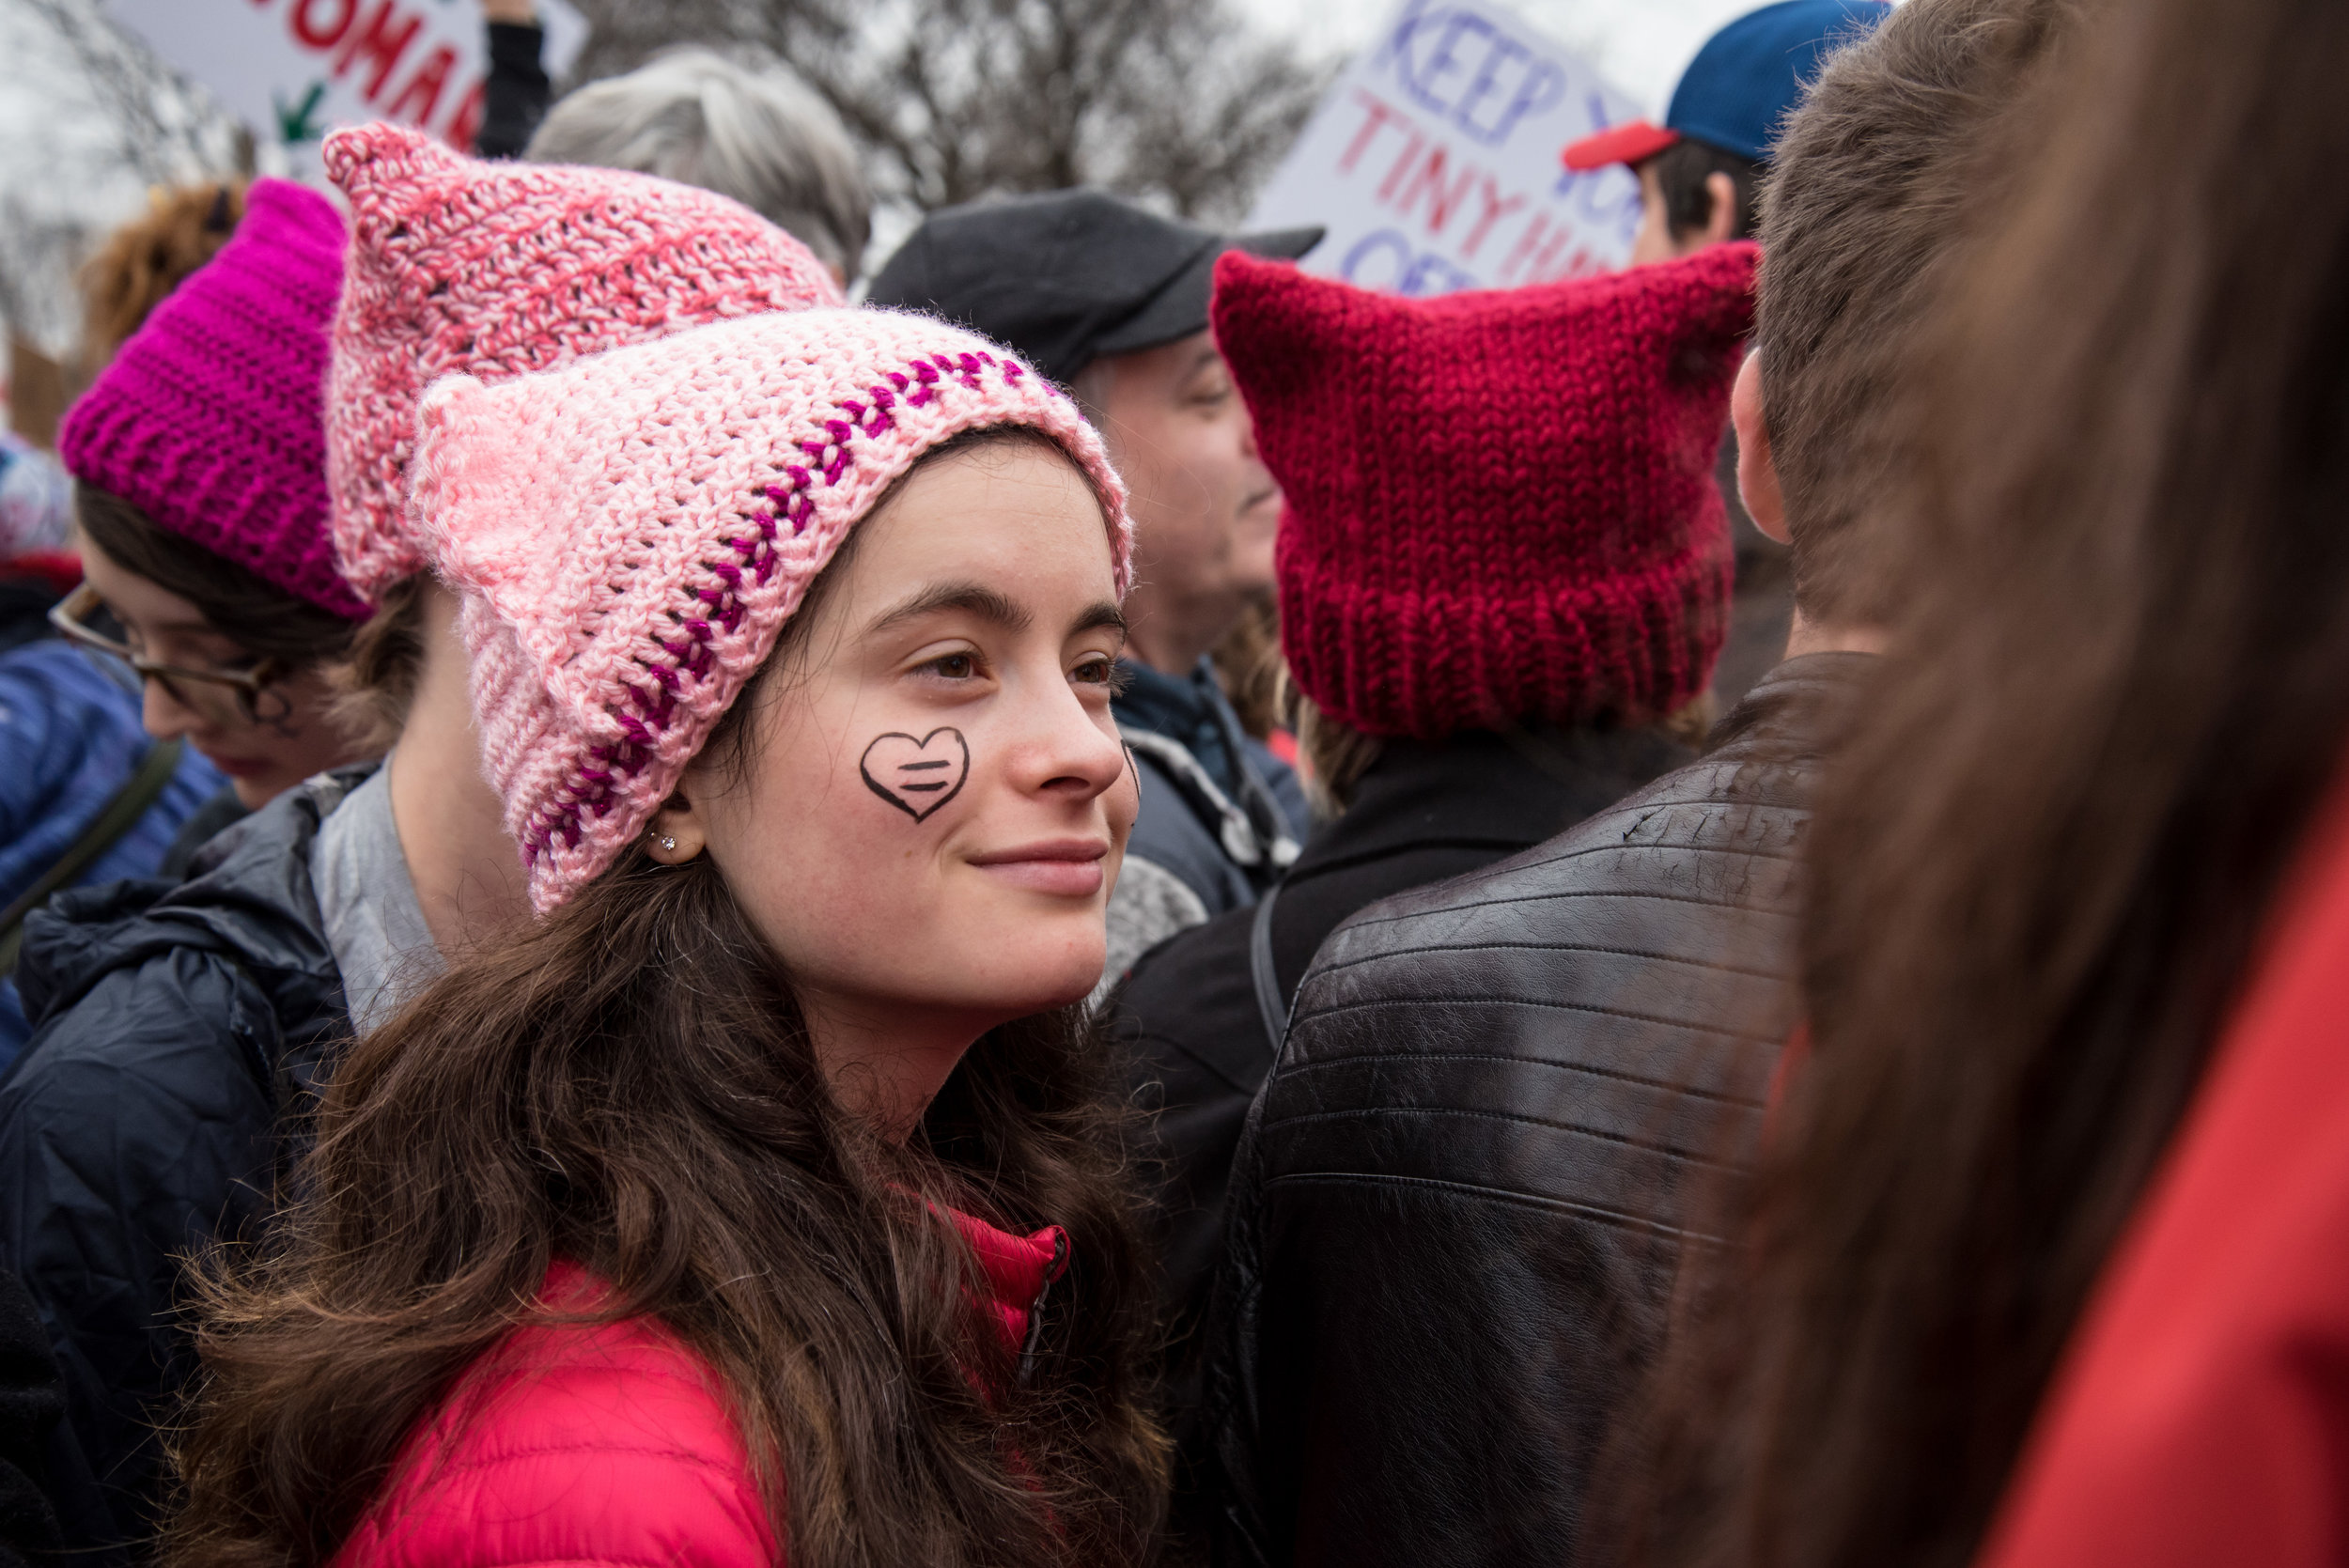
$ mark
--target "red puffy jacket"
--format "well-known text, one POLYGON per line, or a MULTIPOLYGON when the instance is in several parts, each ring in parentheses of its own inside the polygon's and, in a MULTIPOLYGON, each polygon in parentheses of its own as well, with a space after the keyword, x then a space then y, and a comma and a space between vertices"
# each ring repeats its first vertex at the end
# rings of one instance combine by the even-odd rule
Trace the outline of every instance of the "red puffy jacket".
MULTIPOLYGON (((467 1371, 455 1392, 404 1444, 385 1490, 334 1560, 339 1568, 590 1568, 596 1565, 691 1565, 694 1568, 759 1568, 783 1561, 783 1549, 723 1389, 710 1366, 655 1319, 636 1318, 609 1325, 533 1327, 514 1331, 467 1371)), ((993 1312, 1016 1349, 1024 1342, 1033 1310, 1060 1268, 1066 1241, 1056 1227, 1021 1238, 957 1214, 989 1279, 993 1312)), ((552 1268, 540 1300, 576 1312, 594 1302, 603 1285, 574 1264, 552 1268)))
POLYGON ((2241 999, 2192 1102, 2080 1319, 1981 1560, 1981 1568, 2206 1568, 2235 1564, 2315 1568, 2349 1562, 2349 780, 2342 783, 2308 838, 2241 999))

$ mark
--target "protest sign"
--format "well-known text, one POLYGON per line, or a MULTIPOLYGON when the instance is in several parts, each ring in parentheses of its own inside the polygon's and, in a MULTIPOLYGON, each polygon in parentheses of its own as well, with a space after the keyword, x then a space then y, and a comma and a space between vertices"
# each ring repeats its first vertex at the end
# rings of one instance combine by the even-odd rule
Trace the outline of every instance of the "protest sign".
MULTIPOLYGON (((308 165, 324 132, 340 125, 382 118, 419 126, 459 147, 468 147, 480 122, 488 62, 484 23, 476 0, 108 0, 108 13, 246 121, 258 139, 286 147, 298 166, 308 165)), ((585 21, 561 0, 537 0, 537 10, 546 33, 545 60, 551 75, 566 70, 586 37, 585 21)))
POLYGON ((1626 262, 1641 211, 1637 179, 1620 166, 1579 175, 1563 170, 1559 154, 1573 140, 1640 113, 1635 101, 1602 80, 1590 65, 1488 0, 1408 0, 1341 76, 1261 196, 1247 225, 1252 230, 1322 224, 1330 233, 1301 265, 1366 287, 1414 296, 1528 284, 1617 268, 1626 262))

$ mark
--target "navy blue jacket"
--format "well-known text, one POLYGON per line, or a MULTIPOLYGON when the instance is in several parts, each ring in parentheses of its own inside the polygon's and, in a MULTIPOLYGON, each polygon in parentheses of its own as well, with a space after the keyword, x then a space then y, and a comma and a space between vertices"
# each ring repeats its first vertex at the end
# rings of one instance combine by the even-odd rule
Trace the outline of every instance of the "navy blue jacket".
POLYGON ((291 790, 216 838, 198 859, 199 875, 178 887, 151 878, 64 894, 29 921, 19 977, 37 1032, 0 1084, 0 1269, 21 1277, 51 1338, 66 1385, 66 1414, 48 1450, 67 1545, 95 1554, 76 1560, 118 1561, 154 1530, 163 1495, 163 1461, 155 1432, 194 1374, 181 1260, 220 1239, 253 1234, 295 1151, 296 1111, 311 1102, 350 1030, 339 978, 308 877, 310 849, 321 816, 363 770, 291 790))

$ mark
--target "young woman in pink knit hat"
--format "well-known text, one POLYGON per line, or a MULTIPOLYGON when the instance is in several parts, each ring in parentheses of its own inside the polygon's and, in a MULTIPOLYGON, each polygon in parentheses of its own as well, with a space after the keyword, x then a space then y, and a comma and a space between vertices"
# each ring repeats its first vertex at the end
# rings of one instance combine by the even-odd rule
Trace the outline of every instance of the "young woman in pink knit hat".
POLYGON ((0 1266, 24 1277, 68 1379, 66 1419, 53 1458, 68 1549, 101 1554, 141 1546, 167 1504, 157 1415, 174 1410, 194 1372, 183 1309, 185 1260, 216 1238, 254 1233, 273 1209, 347 1042, 394 1012, 458 954, 530 915, 527 887, 481 768, 456 602, 410 537, 405 511, 419 399, 433 380, 459 371, 493 383, 718 320, 839 302, 833 283, 807 249, 745 209, 713 194, 624 171, 482 164, 403 128, 377 125, 334 132, 323 160, 350 203, 349 241, 325 358, 323 476, 312 479, 319 515, 332 500, 332 562, 369 614, 342 670, 389 751, 382 768, 311 779, 288 790, 217 846, 205 874, 135 911, 88 908, 34 925, 21 975, 43 1033, 0 1090, 0 1266))
POLYGON ((282 180, 254 184, 235 238, 158 307, 70 413, 60 432, 60 455, 76 480, 75 507, 86 581, 54 617, 69 638, 125 658, 145 680, 145 727, 160 739, 184 741, 226 775, 245 809, 257 808, 311 774, 361 754, 334 717, 324 666, 343 654, 366 606, 338 571, 328 524, 322 385, 346 245, 342 220, 322 197, 282 180))
POLYGON ((1081 1003, 1104 966, 1104 912, 1139 797, 1109 709, 1130 538, 1122 491, 1092 430, 1043 379, 958 328, 887 311, 818 310, 722 323, 493 386, 452 377, 425 398, 412 506, 443 579, 461 591, 485 763, 526 866, 537 922, 465 959, 353 1049, 330 1093, 298 1208, 270 1263, 213 1288, 203 1340, 210 1388, 180 1457, 187 1492, 172 1561, 1036 1564, 1139 1562, 1160 1508, 1165 1456, 1130 1370, 1148 1312, 1081 1003))

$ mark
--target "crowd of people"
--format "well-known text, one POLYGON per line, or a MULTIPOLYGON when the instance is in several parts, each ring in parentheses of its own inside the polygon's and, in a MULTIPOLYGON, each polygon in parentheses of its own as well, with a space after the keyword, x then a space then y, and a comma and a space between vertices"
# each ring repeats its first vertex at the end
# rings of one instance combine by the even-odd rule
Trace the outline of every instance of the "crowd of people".
POLYGON ((1084 189, 934 211, 860 285, 871 205, 841 126, 783 70, 689 50, 551 102, 526 4, 496 0, 480 155, 379 123, 327 139, 328 194, 272 179, 164 193, 91 264, 88 383, 44 453, 1 453, 0 1559, 114 1564, 1597 1564, 1657 1568, 2343 1563, 2349 954, 2349 202, 2333 178, 2349 13, 2294 0, 1780 0, 1730 23, 1696 56, 1667 113, 1561 149, 1568 168, 1630 165, 1646 199, 1632 265, 1616 273, 1431 300, 1382 296, 1307 272, 1318 230, 1223 235, 1084 189))

